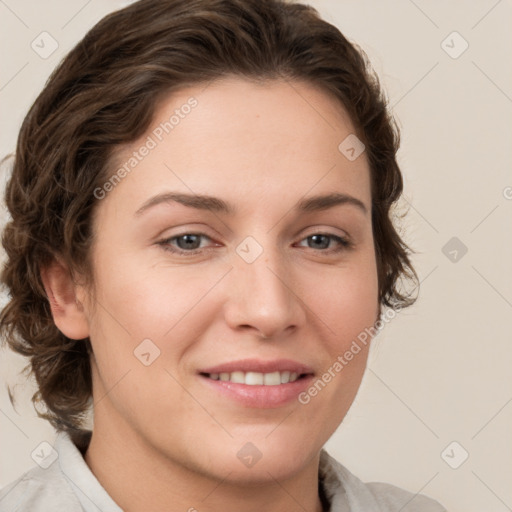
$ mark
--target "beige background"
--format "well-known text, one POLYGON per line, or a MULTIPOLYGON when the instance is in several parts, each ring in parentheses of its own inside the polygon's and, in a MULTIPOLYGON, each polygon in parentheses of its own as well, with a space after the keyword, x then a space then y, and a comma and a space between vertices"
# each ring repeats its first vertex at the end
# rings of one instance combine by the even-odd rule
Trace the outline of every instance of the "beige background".
MULTIPOLYGON (((388 92, 390 103, 402 129, 402 145, 399 156, 405 178, 404 204, 410 211, 404 226, 406 239, 419 252, 413 259, 422 280, 419 302, 393 320, 378 337, 360 393, 346 420, 327 446, 329 451, 363 480, 386 481, 436 498, 452 512, 503 512, 512 510, 512 392, 510 320, 512 316, 512 154, 512 69, 510 65, 512 3, 505 0, 450 1, 430 0, 344 1, 312 0, 319 12, 368 53, 388 92), (457 469, 452 469, 461 459, 466 451, 470 457, 457 469), (455 236, 455 245, 442 249, 455 236), (462 243, 468 251, 462 255, 462 243)), ((0 157, 14 150, 19 124, 53 68, 86 31, 107 12, 129 3, 120 1, 0 0, 1 72, 0 76, 1 138, 0 157), (59 43, 56 51, 45 60, 30 47, 44 30, 59 43)), ((36 418, 28 399, 32 391, 17 375, 24 362, 19 357, 1 351, 2 381, 14 385, 19 404, 17 413, 9 402, 5 384, 0 388, 0 487, 33 465, 31 453, 42 440, 52 442, 54 434, 44 421, 36 418)), ((1 177, 4 181, 8 170, 2 169, 1 177)))

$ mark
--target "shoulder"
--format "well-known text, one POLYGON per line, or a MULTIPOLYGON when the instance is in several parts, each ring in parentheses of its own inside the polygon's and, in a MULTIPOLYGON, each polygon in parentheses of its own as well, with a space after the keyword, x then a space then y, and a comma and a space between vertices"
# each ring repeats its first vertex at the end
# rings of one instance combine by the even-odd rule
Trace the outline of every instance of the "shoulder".
POLYGON ((390 484, 379 482, 366 483, 366 486, 381 508, 381 510, 389 511, 414 512, 447 512, 445 508, 437 501, 422 494, 416 494, 390 484))
POLYGON ((356 512, 447 512, 445 508, 436 501, 422 494, 416 494, 387 483, 375 482, 367 483, 363 482, 322 449, 320 461, 320 473, 326 493, 331 503, 332 512, 341 511, 347 509, 356 512))
POLYGON ((79 512, 83 510, 72 489, 59 469, 59 465, 54 463, 46 469, 35 467, 10 484, 0 490, 0 512, 41 512, 49 510, 65 510, 71 512, 79 512))
POLYGON ((40 454, 35 455, 42 457, 43 467, 36 466, 17 480, 0 491, 0 512, 37 512, 62 510, 68 512, 100 511, 107 512, 122 512, 121 508, 115 503, 98 481, 87 465, 82 454, 85 449, 84 443, 91 433, 85 433, 76 446, 67 433, 60 432, 55 439, 54 447, 48 444, 40 450, 40 454))

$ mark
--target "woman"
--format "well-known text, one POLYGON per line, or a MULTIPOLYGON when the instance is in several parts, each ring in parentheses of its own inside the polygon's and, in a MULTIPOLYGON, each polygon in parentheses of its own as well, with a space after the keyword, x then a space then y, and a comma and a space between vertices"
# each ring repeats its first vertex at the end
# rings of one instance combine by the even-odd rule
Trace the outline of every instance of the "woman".
POLYGON ((310 7, 273 0, 142 0, 101 20, 69 54, 54 73, 24 121, 5 200, 12 216, 2 238, 8 258, 2 277, 12 296, 0 319, 2 331, 12 349, 28 356, 40 390, 34 400, 45 408, 41 413, 60 431, 55 446, 41 452, 42 464, 1 492, 0 510, 179 510, 444 511, 437 502, 387 484, 365 484, 321 449, 346 415, 362 380, 371 339, 361 333, 375 333, 383 307, 399 310, 414 301, 396 288, 399 278, 416 280, 406 246, 393 227, 389 210, 402 192, 402 178, 395 158, 399 139, 378 83, 363 55, 310 7), (93 431, 86 430, 88 413, 93 412, 93 431))

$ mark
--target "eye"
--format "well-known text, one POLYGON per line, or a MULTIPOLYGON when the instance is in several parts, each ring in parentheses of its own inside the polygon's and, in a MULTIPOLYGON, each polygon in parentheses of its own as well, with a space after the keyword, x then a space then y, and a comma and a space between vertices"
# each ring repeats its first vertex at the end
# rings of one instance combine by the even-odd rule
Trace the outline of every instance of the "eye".
POLYGON ((201 239, 206 239, 211 241, 210 237, 201 233, 184 233, 186 234, 177 235, 158 242, 164 250, 179 254, 195 254, 205 247, 201 247, 201 239))
MULTIPOLYGON (((164 250, 181 255, 193 255, 199 253, 205 249, 210 249, 213 247, 208 247, 201 244, 202 239, 212 241, 212 239, 203 233, 183 233, 185 234, 177 235, 157 242, 164 250)), ((303 239, 301 242, 307 242, 309 248, 316 249, 326 253, 337 253, 352 247, 351 242, 346 238, 332 234, 322 233, 315 233, 303 239)))
POLYGON ((323 233, 315 233, 302 240, 308 242, 308 248, 319 249, 323 252, 340 252, 351 247, 350 241, 346 238, 339 236, 331 234, 323 233), (334 243, 335 247, 330 247, 332 241, 336 242, 334 243))

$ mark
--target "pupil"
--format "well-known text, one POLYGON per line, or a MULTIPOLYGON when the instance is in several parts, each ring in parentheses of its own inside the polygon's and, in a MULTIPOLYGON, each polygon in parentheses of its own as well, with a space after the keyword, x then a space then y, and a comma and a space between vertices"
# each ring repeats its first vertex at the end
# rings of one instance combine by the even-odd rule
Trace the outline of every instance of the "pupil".
POLYGON ((188 249, 192 248, 193 249, 197 248, 196 245, 197 245, 198 237, 197 235, 184 235, 178 238, 178 246, 183 249, 183 248, 188 249), (181 244, 180 241, 184 241, 186 243, 181 244))
POLYGON ((327 248, 329 242, 328 238, 324 235, 313 235, 309 238, 313 239, 314 242, 317 243, 319 238, 323 238, 324 242, 328 242, 326 243, 321 243, 319 244, 323 247, 321 248, 327 248))

